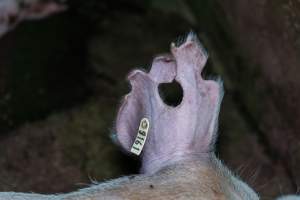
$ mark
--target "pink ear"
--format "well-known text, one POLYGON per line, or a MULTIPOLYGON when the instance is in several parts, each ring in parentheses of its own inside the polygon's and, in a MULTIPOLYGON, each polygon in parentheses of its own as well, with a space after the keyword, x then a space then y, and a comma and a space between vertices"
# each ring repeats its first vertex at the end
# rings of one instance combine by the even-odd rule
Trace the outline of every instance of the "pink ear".
MULTIPOLYGON (((159 109, 164 106, 161 100, 157 90, 158 84, 163 83, 171 82, 175 77, 175 63, 174 58, 170 55, 163 55, 155 58, 152 64, 151 71, 148 73, 138 70, 134 70, 128 75, 128 79, 132 87, 132 91, 125 96, 122 104, 119 110, 117 119, 116 124, 117 138, 119 142, 125 150, 129 151, 137 134, 138 129, 141 119, 145 117, 149 119, 150 124, 155 120, 153 117, 153 109, 159 109)), ((150 125, 149 135, 151 135, 154 130, 150 125)))
POLYGON ((142 151, 142 171, 146 173, 152 173, 171 162, 195 156, 206 156, 213 151, 214 142, 216 137, 216 130, 220 104, 222 97, 222 85, 218 82, 210 80, 206 80, 201 77, 201 72, 207 60, 208 56, 195 35, 196 34, 190 33, 183 44, 179 46, 172 45, 171 48, 172 55, 164 55, 155 58, 149 73, 137 70, 133 71, 128 78, 132 86, 132 91, 126 96, 118 114, 116 125, 117 133, 117 138, 123 148, 129 152, 138 132, 140 122, 143 118, 147 118, 150 124, 146 141, 142 151), (159 96, 158 87, 160 83, 172 82, 175 79, 181 86, 183 90, 183 97, 181 102, 177 107, 172 107, 165 104, 159 96))
POLYGON ((60 4, 53 2, 39 2, 31 5, 23 11, 22 15, 23 17, 23 19, 40 19, 48 16, 52 14, 64 11, 67 9, 67 6, 62 4, 60 4))

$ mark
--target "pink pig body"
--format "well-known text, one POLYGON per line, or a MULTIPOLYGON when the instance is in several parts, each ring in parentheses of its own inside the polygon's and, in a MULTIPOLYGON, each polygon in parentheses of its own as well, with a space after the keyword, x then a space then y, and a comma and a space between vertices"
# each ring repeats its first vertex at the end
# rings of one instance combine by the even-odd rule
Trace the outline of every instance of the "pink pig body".
POLYGON ((6 33, 11 30, 19 23, 24 20, 40 19, 45 17, 51 14, 56 13, 62 11, 66 9, 65 5, 49 1, 33 0, 0 0, 0 37, 2 36, 6 33))
POLYGON ((207 60, 207 55, 194 34, 190 33, 187 37, 185 42, 179 46, 171 45, 171 54, 159 56, 155 58, 149 73, 137 70, 133 71, 128 78, 132 86, 132 90, 124 99, 116 120, 117 139, 122 148, 129 152, 134 141, 142 118, 148 118, 150 126, 146 142, 141 155, 142 165, 141 174, 125 177, 94 185, 88 188, 67 194, 51 195, 28 194, 9 192, 0 193, 0 200, 97 200, 108 199, 121 200, 126 199, 131 200, 186 199, 209 200, 255 200, 259 199, 258 195, 245 183, 232 174, 215 155, 214 147, 217 136, 218 115, 223 94, 223 88, 220 81, 204 80, 201 76, 201 72, 207 60), (168 106, 161 99, 158 92, 158 84, 171 82, 177 80, 183 90, 183 98, 181 103, 175 107, 168 106))

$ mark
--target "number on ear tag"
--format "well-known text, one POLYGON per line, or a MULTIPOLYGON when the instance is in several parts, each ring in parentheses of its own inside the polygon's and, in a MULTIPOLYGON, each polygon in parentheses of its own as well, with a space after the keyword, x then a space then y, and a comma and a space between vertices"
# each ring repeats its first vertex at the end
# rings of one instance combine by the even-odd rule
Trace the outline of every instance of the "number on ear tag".
POLYGON ((147 118, 143 118, 140 123, 137 136, 132 146, 131 151, 133 153, 137 155, 140 155, 141 152, 145 143, 150 124, 148 119, 147 118))

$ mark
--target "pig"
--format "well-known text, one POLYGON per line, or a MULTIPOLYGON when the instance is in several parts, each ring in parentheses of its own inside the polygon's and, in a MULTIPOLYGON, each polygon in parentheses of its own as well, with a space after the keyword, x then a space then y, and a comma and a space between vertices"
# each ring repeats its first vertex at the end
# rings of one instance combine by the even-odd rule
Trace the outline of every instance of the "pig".
POLYGON ((58 3, 54 1, 32 0, 0 0, 0 38, 6 33, 16 27, 17 24, 24 20, 29 20, 40 19, 55 13, 63 11, 67 9, 67 6, 62 3, 58 3))
MULTIPOLYGON (((150 71, 135 70, 130 73, 128 77, 132 87, 131 92, 125 96, 118 112, 115 126, 117 143, 128 153, 135 149, 134 153, 140 156, 142 165, 140 174, 123 177, 102 183, 96 184, 82 190, 64 194, 47 195, 6 192, 0 193, 0 200, 104 200, 109 199, 120 200, 167 199, 232 200, 259 200, 258 194, 225 166, 217 157, 214 152, 218 129, 218 117, 222 99, 224 92, 221 80, 206 80, 202 78, 201 73, 208 59, 208 55, 194 33, 190 32, 182 43, 171 43, 171 53, 160 55, 154 58, 150 71), (174 81, 178 82, 182 88, 183 94, 181 102, 176 106, 167 105, 161 98, 158 91, 158 86, 162 83, 169 83, 174 81), (139 134, 144 137, 139 138, 139 134)), ((287 197, 285 200, 298 198, 287 197)))
POLYGON ((300 197, 296 195, 286 195, 288 196, 284 196, 277 199, 278 200, 300 200, 300 197))

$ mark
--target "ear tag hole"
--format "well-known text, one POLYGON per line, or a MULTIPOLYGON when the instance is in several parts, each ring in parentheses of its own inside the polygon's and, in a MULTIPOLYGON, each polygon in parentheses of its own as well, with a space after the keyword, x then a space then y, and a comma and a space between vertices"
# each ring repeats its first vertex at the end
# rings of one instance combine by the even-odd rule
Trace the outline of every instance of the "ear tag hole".
POLYGON ((163 83, 159 84, 158 88, 159 94, 164 103, 167 105, 174 107, 178 106, 182 101, 183 95, 183 90, 181 86, 177 81, 173 80, 173 82, 169 83, 163 83))

